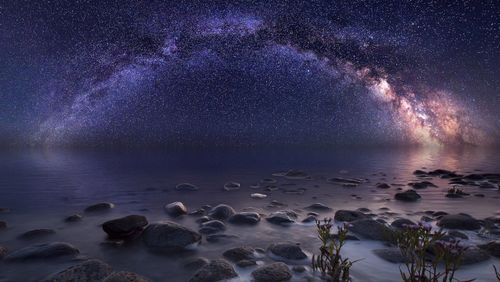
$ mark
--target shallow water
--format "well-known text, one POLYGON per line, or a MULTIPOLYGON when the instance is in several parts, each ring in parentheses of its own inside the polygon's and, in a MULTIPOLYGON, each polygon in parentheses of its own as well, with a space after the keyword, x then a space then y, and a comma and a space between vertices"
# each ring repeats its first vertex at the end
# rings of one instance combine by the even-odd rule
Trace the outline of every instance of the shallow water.
MULTIPOLYGON (((445 169, 466 173, 477 171, 500 173, 500 165, 497 160, 499 151, 474 149, 452 150, 438 149, 306 149, 300 148, 268 149, 158 151, 153 150, 110 151, 70 150, 26 150, 4 151, 0 152, 0 207, 10 208, 10 213, 0 213, 0 220, 8 221, 8 229, 0 232, 0 244, 14 250, 36 242, 61 241, 72 243, 80 249, 82 257, 98 258, 110 264, 117 270, 133 271, 157 281, 187 281, 193 272, 182 267, 187 259, 198 256, 217 259, 228 248, 244 245, 265 248, 271 243, 282 241, 298 242, 307 253, 313 254, 320 244, 316 238, 314 225, 297 224, 287 227, 273 225, 264 220, 254 227, 242 227, 228 224, 225 233, 238 235, 239 239, 229 244, 215 244, 204 241, 195 251, 172 255, 161 255, 148 252, 140 241, 119 248, 101 245, 107 239, 100 226, 104 221, 130 214, 143 214, 152 222, 171 219, 162 211, 165 204, 181 200, 189 209, 194 210, 204 205, 229 204, 237 210, 255 209, 264 214, 281 209, 268 207, 272 199, 287 204, 286 209, 301 209, 313 203, 320 202, 332 208, 331 212, 322 213, 320 217, 332 217, 337 209, 370 208, 374 213, 383 206, 400 215, 385 218, 390 222, 394 217, 401 216, 417 221, 422 214, 417 212, 429 210, 440 210, 452 213, 465 212, 479 218, 491 216, 500 211, 500 194, 498 190, 464 187, 467 192, 485 194, 484 198, 471 196, 461 199, 449 199, 444 196, 449 186, 446 180, 435 178, 431 180, 440 187, 418 190, 423 199, 415 203, 404 203, 393 200, 393 196, 397 191, 395 186, 385 190, 375 188, 375 183, 405 184, 416 179, 412 172, 416 169, 445 169), (103 215, 85 216, 82 222, 69 224, 62 221, 66 216, 82 211, 87 205, 106 201, 115 203, 117 208, 103 215), (23 241, 15 238, 20 234, 33 228, 53 228, 57 233, 43 240, 23 241), (348 188, 328 183, 325 179, 335 176, 365 178, 369 181, 357 187, 348 188), (297 168, 310 174, 313 179, 287 179, 271 174, 297 168), (279 190, 270 192, 264 190, 263 185, 257 189, 249 188, 264 178, 276 178, 279 190), (189 182, 201 188, 195 192, 175 191, 175 184, 189 182), (223 184, 229 181, 241 182, 241 189, 234 191, 224 191, 223 184), (251 199, 250 193, 263 193, 269 196, 265 199, 251 199), (305 187, 304 194, 285 193, 285 189, 294 190, 305 187)), ((364 259, 352 266, 353 281, 399 281, 399 265, 386 262, 372 254, 371 250, 384 246, 379 241, 349 241, 343 253, 352 259, 364 259)), ((12 263, 0 262, 0 281, 37 281, 76 262, 64 260, 12 263)), ((492 264, 500 265, 500 261, 493 258, 486 262, 463 267, 458 276, 462 278, 475 278, 479 281, 494 281, 492 264)), ((195 217, 187 216, 173 220, 197 230, 195 217)), ((242 281, 248 281, 250 270, 238 269, 242 281)), ((293 277, 297 282, 312 273, 308 272, 293 277)), ((472 244, 484 240, 470 233, 472 244)), ((299 222, 308 213, 303 210, 299 215, 299 222)), ((262 257, 263 264, 272 260, 268 257, 262 257)), ((309 261, 297 263, 307 265, 309 261)))

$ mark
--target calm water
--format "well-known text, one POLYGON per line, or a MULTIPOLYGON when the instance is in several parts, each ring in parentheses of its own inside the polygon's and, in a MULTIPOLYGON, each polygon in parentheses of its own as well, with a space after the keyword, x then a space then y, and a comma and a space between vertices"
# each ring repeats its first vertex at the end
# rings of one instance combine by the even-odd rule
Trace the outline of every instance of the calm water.
MULTIPOLYGON (((403 203, 392 200, 396 187, 384 190, 374 188, 376 182, 404 184, 416 179, 411 173, 416 169, 447 169, 464 173, 479 171, 500 173, 497 151, 473 149, 461 150, 427 149, 352 149, 336 150, 295 148, 291 149, 231 150, 149 151, 30 150, 0 151, 0 207, 11 208, 9 213, 0 213, 0 220, 8 221, 8 229, 0 232, 0 244, 14 250, 32 243, 15 239, 20 234, 33 228, 53 228, 57 234, 41 241, 65 241, 77 246, 84 257, 98 258, 112 265, 115 269, 133 271, 157 281, 185 281, 193 274, 182 266, 187 259, 198 256, 217 259, 229 247, 245 245, 266 248, 272 242, 291 241, 301 243, 302 248, 311 255, 318 248, 318 242, 312 225, 296 224, 287 228, 270 224, 264 220, 254 227, 241 227, 228 225, 226 233, 238 235, 239 239, 233 243, 224 245, 203 242, 195 252, 174 255, 152 255, 139 243, 117 248, 101 245, 107 239, 99 224, 107 220, 129 214, 143 214, 152 222, 168 219, 163 210, 165 204, 181 200, 189 209, 194 210, 204 205, 229 204, 237 210, 251 209, 267 214, 279 209, 267 207, 273 199, 288 205, 287 209, 301 209, 315 202, 320 202, 332 207, 333 211, 322 216, 332 216, 336 210, 365 207, 375 211, 382 207, 387 207, 405 217, 416 220, 422 215, 417 212, 428 210, 441 210, 454 213, 465 212, 479 218, 490 216, 500 211, 500 194, 497 190, 465 187, 470 193, 483 193, 485 198, 469 197, 462 199, 450 199, 443 197, 449 186, 446 181, 439 179, 432 180, 440 187, 421 190, 422 200, 416 203, 403 203), (310 174, 313 180, 292 180, 276 177, 280 190, 270 192, 249 187, 274 173, 296 168, 310 174), (84 217, 82 222, 69 225, 63 221, 66 216, 80 212, 88 205, 104 201, 114 202, 117 206, 113 211, 104 215, 84 217), (355 188, 347 188, 330 184, 325 179, 335 176, 365 178, 370 181, 355 188), (175 184, 188 181, 201 188, 194 192, 182 192, 174 190, 175 184), (223 191, 223 184, 229 180, 242 183, 238 191, 223 191), (250 193, 268 193, 268 198, 259 200, 250 198, 250 193), (299 195, 284 192, 305 187, 305 192, 299 195)), ((355 281, 399 281, 398 265, 385 262, 371 253, 372 249, 381 247, 383 243, 371 241, 348 242, 344 253, 352 259, 365 258, 353 266, 352 275, 355 281)), ((63 269, 74 262, 56 260, 42 262, 0 263, 0 281, 36 281, 55 271, 63 269)), ((458 277, 489 281, 493 279, 492 264, 500 265, 498 258, 464 268, 458 277)), ((188 216, 174 220, 197 230, 194 217, 188 216)), ((250 270, 237 269, 242 281, 247 281, 250 270)), ((294 277, 298 282, 311 272, 294 277)), ((472 244, 481 241, 470 234, 472 244)), ((263 258, 263 263, 268 262, 270 258, 263 258)), ((307 212, 301 212, 301 220, 307 212)))

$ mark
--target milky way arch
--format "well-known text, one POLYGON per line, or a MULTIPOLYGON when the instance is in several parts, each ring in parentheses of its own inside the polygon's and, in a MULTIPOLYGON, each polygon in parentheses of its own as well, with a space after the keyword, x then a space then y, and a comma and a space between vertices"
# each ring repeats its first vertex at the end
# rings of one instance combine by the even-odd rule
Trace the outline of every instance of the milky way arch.
MULTIPOLYGON (((185 129, 175 124, 180 120, 186 119, 183 124, 189 124, 189 119, 204 119, 196 113, 180 113, 183 104, 200 103, 203 110, 204 97, 191 96, 185 101, 178 97, 176 101, 158 97, 182 84, 190 72, 202 71, 224 68, 224 64, 234 63, 232 58, 239 56, 280 56, 285 53, 288 58, 295 57, 298 63, 312 66, 318 74, 329 76, 340 88, 357 87, 363 91, 362 102, 379 108, 381 113, 373 116, 373 124, 382 122, 381 128, 391 124, 390 135, 399 142, 415 144, 483 144, 489 141, 482 129, 476 125, 481 123, 473 110, 468 109, 448 91, 429 87, 411 75, 411 67, 419 61, 404 51, 410 48, 404 38, 375 34, 365 29, 354 29, 334 27, 321 27, 302 24, 290 19, 265 19, 251 15, 239 14, 226 14, 222 16, 200 17, 177 23, 154 34, 146 36, 126 46, 101 46, 96 44, 90 49, 82 49, 61 79, 46 87, 44 96, 46 111, 33 138, 33 143, 50 145, 95 142, 102 139, 121 140, 137 135, 141 128, 127 129, 127 124, 141 124, 141 120, 148 124, 140 135, 143 142, 190 143, 203 142, 203 136, 197 136, 197 127, 185 129), (152 120, 171 120, 171 129, 167 123, 156 126, 152 120), (155 112, 155 118, 147 117, 148 112, 155 112), (184 131, 191 131, 188 139, 184 131)), ((239 143, 255 143, 259 136, 253 138, 240 130, 227 128, 239 143)), ((247 116, 253 115, 250 110, 235 108, 247 116)), ((342 138, 338 136, 321 136, 322 140, 342 138)), ((188 87, 196 89, 196 81, 190 81, 188 87)), ((244 108, 247 97, 242 97, 242 104, 240 108, 244 108)), ((245 117, 238 116, 233 119, 240 119, 245 123, 245 117)), ((276 128, 281 121, 274 121, 276 128)), ((217 73, 206 74, 216 77, 217 73)), ((269 119, 276 117, 270 114, 269 119)))

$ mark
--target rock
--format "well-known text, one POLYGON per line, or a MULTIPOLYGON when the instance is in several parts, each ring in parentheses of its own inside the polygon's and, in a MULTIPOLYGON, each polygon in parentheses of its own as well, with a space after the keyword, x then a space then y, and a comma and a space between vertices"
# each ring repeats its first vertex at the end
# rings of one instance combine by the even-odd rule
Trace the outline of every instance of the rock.
POLYGON ((99 260, 94 259, 90 259, 68 268, 60 272, 56 273, 52 275, 48 278, 42 281, 47 282, 66 282, 70 281, 75 282, 101 281, 112 273, 112 269, 111 266, 99 260))
POLYGON ((413 173, 414 175, 419 176, 426 176, 427 174, 427 172, 420 170, 415 170, 413 173))
POLYGON ((404 218, 399 218, 395 220, 391 223, 392 228, 393 227, 399 229, 403 229, 407 226, 414 225, 416 224, 412 221, 408 219, 404 218))
POLYGON ((296 265, 298 266, 293 266, 292 269, 293 271, 298 273, 302 273, 306 271, 306 268, 305 267, 301 265, 296 265))
POLYGON ((488 260, 491 256, 485 251, 476 247, 471 247, 467 249, 466 249, 464 253, 461 265, 469 265, 479 263, 488 260))
POLYGON ((103 202, 105 203, 100 203, 89 206, 83 210, 87 213, 96 213, 105 212, 110 210, 115 207, 115 205, 111 203, 109 203, 103 202))
POLYGON ((188 215, 193 216, 203 216, 205 214, 205 210, 203 209, 198 209, 194 211, 188 213, 188 215))
POLYGON ((171 216, 173 217, 177 217, 182 215, 187 214, 187 209, 183 203, 181 202, 173 202, 169 204, 167 204, 164 208, 166 213, 171 216))
POLYGON ((292 278, 292 274, 288 267, 285 263, 279 262, 274 263, 270 264, 260 267, 251 273, 256 282, 274 282, 287 281, 292 278))
POLYGON ((261 180, 261 183, 269 184, 273 184, 277 182, 275 179, 271 178, 265 178, 261 180))
POLYGON ((228 219, 228 223, 229 222, 233 224, 246 225, 253 225, 257 224, 260 220, 261 219, 260 215, 256 212, 241 212, 235 214, 228 219))
POLYGON ((8 250, 6 247, 0 245, 0 260, 4 258, 7 254, 8 250))
POLYGON ((224 257, 233 262, 237 262, 243 260, 254 260, 255 256, 255 251, 253 248, 246 246, 242 247, 238 247, 230 249, 224 252, 223 255, 224 257))
POLYGON ((408 190, 403 192, 397 193, 395 195, 395 199, 401 201, 410 202, 414 202, 420 199, 421 197, 416 191, 412 190, 408 190))
POLYGON ((317 218, 317 217, 313 215, 310 215, 308 216, 302 220, 302 223, 307 223, 316 222, 317 218))
POLYGON ((206 265, 210 262, 207 258, 201 257, 197 257, 188 260, 184 263, 184 267, 191 270, 197 270, 206 265))
POLYGON ((493 241, 483 245, 480 245, 479 248, 486 251, 490 254, 495 257, 500 258, 500 242, 496 241, 493 241))
POLYGON ((175 190, 180 191, 197 191, 199 188, 196 186, 190 183, 181 183, 176 185, 175 190))
POLYGON ((149 225, 144 231, 143 236, 144 243, 150 248, 155 251, 169 251, 184 250, 195 244, 198 244, 201 240, 201 235, 198 233, 192 230, 173 222, 166 221, 149 225))
POLYGON ((297 244, 289 243, 278 243, 276 244, 272 244, 268 247, 268 251, 272 253, 274 255, 285 259, 296 260, 301 260, 307 258, 307 256, 297 244))
POLYGON ((335 177, 333 178, 327 179, 328 182, 342 184, 350 184, 357 185, 362 183, 364 181, 361 179, 351 178, 347 178, 335 177))
POLYGON ((441 227, 451 229, 472 230, 476 230, 481 228, 479 221, 472 217, 467 215, 461 214, 454 214, 450 215, 445 215, 441 217, 437 223, 438 226, 441 227))
POLYGON ((469 239, 467 235, 461 232, 454 230, 448 232, 448 235, 455 238, 459 238, 464 240, 468 240, 469 239))
POLYGON ((272 213, 266 217, 266 220, 271 223, 281 225, 289 225, 295 222, 296 215, 294 218, 292 215, 292 214, 286 211, 279 211, 277 212, 272 213))
POLYGON ((110 275, 103 280, 103 282, 148 282, 152 281, 135 273, 126 271, 118 271, 120 272, 115 272, 110 275))
POLYGON ((239 238, 238 236, 230 234, 211 234, 206 237, 207 242, 214 243, 225 243, 229 242, 234 241, 239 238))
POLYGON ((240 183, 234 182, 226 182, 224 186, 224 190, 229 191, 238 190, 240 187, 241 186, 240 183))
POLYGON ((431 182, 427 181, 424 181, 420 182, 408 183, 408 185, 415 189, 424 189, 430 187, 437 187, 436 185, 431 182))
POLYGON ((297 170, 290 170, 284 174, 284 177, 288 179, 304 179, 308 177, 309 175, 305 172, 297 170))
POLYGON ((265 194, 257 193, 253 193, 249 196, 251 196, 251 198, 256 199, 263 199, 267 197, 267 195, 265 194))
POLYGON ((401 251, 397 248, 393 247, 394 248, 389 248, 377 249, 373 250, 373 253, 384 260, 393 263, 406 263, 410 261, 410 259, 402 255, 401 251))
POLYGON ((388 241, 392 241, 394 238, 394 232, 384 224, 372 219, 367 218, 365 219, 361 219, 352 221, 348 227, 348 230, 364 237, 367 239, 375 240, 388 241))
POLYGON ((253 260, 241 260, 236 263, 237 266, 242 268, 249 267, 257 265, 257 262, 253 260))
POLYGON ((107 233, 110 238, 124 238, 133 236, 140 233, 143 229, 148 223, 146 217, 138 215, 130 215, 128 216, 112 220, 105 222, 102 226, 103 230, 107 233))
POLYGON ((208 264, 199 269, 189 281, 190 282, 213 282, 232 279, 238 276, 231 264, 226 261, 222 259, 218 259, 212 261, 208 264))
POLYGON ((32 245, 12 252, 5 257, 6 260, 13 261, 21 260, 40 259, 46 259, 59 257, 64 256, 74 256, 78 254, 79 250, 73 246, 67 243, 59 242, 54 242, 50 243, 45 243, 32 245))
POLYGON ((352 221, 365 218, 368 218, 369 216, 359 211, 347 210, 339 210, 335 213, 334 218, 334 220, 337 221, 351 222, 352 221))
POLYGON ((219 220, 225 220, 234 215, 235 214, 235 210, 230 206, 225 204, 219 204, 210 210, 209 215, 211 218, 219 220))
POLYGON ((35 229, 26 232, 17 237, 20 239, 27 240, 29 240, 43 238, 56 233, 54 230, 50 229, 35 229))
POLYGON ((224 223, 218 220, 211 220, 201 224, 201 228, 200 228, 199 232, 203 234, 211 234, 223 231, 227 228, 226 227, 224 223))
POLYGON ((7 222, 3 221, 0 221, 0 230, 6 229, 7 227, 7 222))
POLYGON ((315 203, 307 207, 306 208, 306 209, 321 212, 323 212, 332 210, 331 208, 321 203, 315 203))
POLYGON ((79 214, 76 214, 66 217, 64 221, 70 223, 81 221, 84 218, 79 214))
POLYGON ((391 186, 389 184, 385 183, 377 183, 376 186, 377 188, 382 189, 389 189, 391 186))

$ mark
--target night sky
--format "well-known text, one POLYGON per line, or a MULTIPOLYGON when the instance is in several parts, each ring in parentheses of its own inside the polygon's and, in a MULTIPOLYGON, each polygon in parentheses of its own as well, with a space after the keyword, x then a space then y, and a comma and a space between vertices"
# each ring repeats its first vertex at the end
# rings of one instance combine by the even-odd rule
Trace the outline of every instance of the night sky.
POLYGON ((472 144, 481 146, 500 143, 500 2, 495 0, 473 1, 219 1, 117 1, 0 0, 0 144, 58 146, 100 146, 137 145, 154 146, 343 145, 425 144, 452 145, 472 144))

